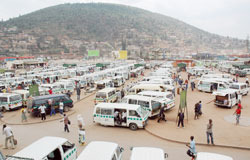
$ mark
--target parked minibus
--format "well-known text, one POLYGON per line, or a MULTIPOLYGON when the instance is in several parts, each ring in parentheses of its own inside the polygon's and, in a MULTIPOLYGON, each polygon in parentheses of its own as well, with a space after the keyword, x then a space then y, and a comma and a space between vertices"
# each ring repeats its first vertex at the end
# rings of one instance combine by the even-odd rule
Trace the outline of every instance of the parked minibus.
POLYGON ((62 90, 61 91, 61 86, 58 84, 53 83, 51 84, 43 84, 39 87, 46 89, 47 92, 51 87, 53 94, 60 94, 62 90))
POLYGON ((173 86, 158 84, 140 84, 133 86, 130 90, 129 88, 128 94, 133 95, 131 94, 136 94, 142 91, 155 91, 162 92, 171 91, 175 88, 173 86))
POLYGON ((130 160, 166 160, 167 156, 167 155, 164 151, 164 150, 160 148, 148 147, 131 147, 132 152, 130 158, 130 160))
POLYGON ((68 82, 57 82, 54 84, 56 84, 60 85, 61 91, 61 93, 67 93, 69 90, 71 93, 74 92, 74 84, 70 82, 66 83, 68 82))
POLYGON ((122 103, 132 104, 136 104, 141 106, 142 107, 146 110, 149 111, 149 117, 153 117, 158 115, 161 107, 165 107, 163 106, 165 105, 161 98, 157 98, 144 96, 136 95, 129 95, 125 96, 122 100, 122 103))
POLYGON ((96 84, 96 88, 99 89, 107 88, 114 87, 114 82, 110 79, 103 79, 105 80, 97 81, 96 84))
POLYGON ((14 93, 19 94, 22 98, 22 104, 23 106, 27 106, 27 100, 29 96, 30 95, 28 90, 13 90, 12 93, 14 93))
POLYGON ((114 87, 118 87, 122 86, 125 82, 125 81, 124 77, 120 76, 116 76, 112 78, 113 84, 114 82, 114 87))
POLYGON ((76 160, 77 158, 77 150, 75 144, 68 141, 67 139, 59 137, 51 137, 47 136, 38 140, 26 147, 21 150, 12 156, 8 156, 7 155, 6 160, 20 159, 39 160, 76 160))
POLYGON ((229 88, 229 86, 224 82, 219 81, 214 79, 208 79, 206 80, 200 80, 198 83, 198 87, 197 87, 199 91, 210 92, 223 90, 229 88))
POLYGON ((198 152, 197 155, 196 160, 233 160, 233 158, 228 156, 223 155, 215 153, 202 152, 198 152))
POLYGON ((94 103, 97 104, 101 102, 113 103, 117 101, 118 98, 116 93, 116 89, 114 88, 105 88, 101 90, 100 90, 97 92, 96 93, 95 100, 94 98, 94 103))
POLYGON ((124 149, 117 144, 118 143, 100 141, 91 141, 80 154, 77 159, 78 160, 122 160, 122 156, 124 149))
POLYGON ((95 106, 93 115, 93 119, 94 123, 98 123, 102 125, 109 126, 115 126, 128 127, 132 130, 136 130, 139 128, 143 128, 146 126, 148 118, 149 113, 145 110, 139 105, 128 104, 124 103, 100 103, 95 106), (126 114, 125 119, 120 118, 122 114, 126 114))
POLYGON ((226 90, 218 91, 213 92, 213 95, 215 95, 215 99, 214 104, 218 106, 222 106, 231 108, 237 104, 238 104, 240 100, 241 102, 241 98, 242 96, 237 93, 237 90, 233 89, 224 89, 226 90))
POLYGON ((229 88, 239 90, 239 93, 242 95, 247 95, 249 91, 249 89, 246 83, 232 83, 229 87, 229 88))
POLYGON ((164 92, 148 91, 143 91, 139 93, 138 94, 138 95, 151 97, 162 98, 165 104, 164 109, 167 110, 172 108, 175 107, 175 102, 174 97, 172 93, 173 92, 164 92))
POLYGON ((17 109, 22 107, 22 99, 20 95, 19 94, 11 93, 0 93, 0 109, 4 112, 8 110, 10 110, 17 109))
POLYGON ((73 108, 73 100, 69 98, 66 94, 54 94, 50 95, 40 96, 33 97, 32 104, 32 112, 31 112, 34 117, 39 116, 40 113, 39 108, 42 104, 45 104, 46 108, 46 113, 48 114, 50 113, 50 109, 48 104, 48 100, 51 99, 52 101, 52 105, 56 106, 55 107, 55 111, 58 112, 59 106, 60 101, 62 101, 64 105, 64 111, 68 111, 70 109, 68 108, 73 108))

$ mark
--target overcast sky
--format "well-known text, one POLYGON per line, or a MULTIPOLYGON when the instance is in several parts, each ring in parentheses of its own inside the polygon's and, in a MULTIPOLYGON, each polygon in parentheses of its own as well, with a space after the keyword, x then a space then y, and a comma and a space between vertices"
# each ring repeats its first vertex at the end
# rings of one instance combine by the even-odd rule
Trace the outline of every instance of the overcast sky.
POLYGON ((123 4, 136 7, 145 9, 154 12, 160 13, 180 20, 204 30, 213 33, 225 36, 229 36, 244 39, 246 39, 248 33, 250 35, 250 0, 0 0, 0 19, 7 20, 14 17, 32 12, 40 9, 59 4, 66 3, 74 3, 99 2, 103 2, 123 4))

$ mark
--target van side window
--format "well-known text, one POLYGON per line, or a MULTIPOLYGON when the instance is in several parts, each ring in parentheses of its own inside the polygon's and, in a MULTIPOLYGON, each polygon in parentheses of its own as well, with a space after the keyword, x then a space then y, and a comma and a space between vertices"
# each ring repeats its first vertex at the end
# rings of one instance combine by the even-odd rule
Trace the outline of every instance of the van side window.
POLYGON ((113 92, 109 92, 108 95, 108 97, 111 97, 114 93, 113 92))
POLYGON ((0 102, 7 102, 7 97, 0 97, 0 102))
POLYGON ((112 115, 112 110, 110 109, 101 109, 101 114, 104 115, 112 115))
POLYGON ((96 109, 96 114, 100 114, 101 112, 101 110, 98 106, 96 109))
POLYGON ((137 100, 131 99, 129 99, 128 103, 131 104, 137 104, 137 100))
POLYGON ((66 142, 62 145, 62 148, 65 154, 69 149, 71 149, 75 146, 73 145, 69 142, 68 141, 66 142))
POLYGON ((142 107, 146 107, 149 108, 149 102, 145 101, 140 101, 139 99, 138 104, 139 105, 142 107))
POLYGON ((129 110, 129 116, 131 116, 140 117, 138 113, 134 110, 129 110))

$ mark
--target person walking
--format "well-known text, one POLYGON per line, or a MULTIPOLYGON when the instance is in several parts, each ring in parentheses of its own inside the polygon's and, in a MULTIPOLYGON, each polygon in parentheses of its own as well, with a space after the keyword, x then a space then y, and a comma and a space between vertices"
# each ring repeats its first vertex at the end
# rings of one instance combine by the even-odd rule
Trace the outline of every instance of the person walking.
POLYGON ((79 130, 79 144, 83 146, 84 145, 86 140, 85 133, 85 124, 82 116, 80 114, 76 116, 78 117, 77 118, 79 130))
POLYGON ((26 106, 24 106, 21 110, 21 119, 23 123, 24 121, 27 122, 27 118, 26 113, 27 113, 26 106))
POLYGON ((209 123, 207 125, 207 129, 206 133, 207 135, 207 144, 209 144, 210 143, 210 139, 211 137, 211 144, 214 145, 213 137, 213 133, 212 130, 213 126, 212 119, 209 119, 209 123))
POLYGON ((50 95, 53 94, 52 88, 50 87, 48 91, 50 95))
POLYGON ((12 130, 8 125, 7 127, 5 123, 3 126, 3 134, 6 136, 5 141, 5 145, 4 149, 8 149, 8 142, 10 142, 12 150, 13 149, 15 149, 14 142, 14 136, 12 130))
POLYGON ((195 110, 195 114, 194 119, 196 119, 194 120, 199 119, 199 103, 196 103, 195 105, 194 112, 195 110))
POLYGON ((39 108, 41 115, 41 120, 46 120, 46 108, 45 104, 42 104, 39 108))
POLYGON ((182 127, 183 129, 184 127, 184 112, 183 114, 182 109, 178 114, 178 129, 181 123, 182 127))
POLYGON ((190 139, 191 140, 190 143, 191 144, 187 144, 185 145, 189 147, 189 151, 188 149, 187 153, 191 158, 192 156, 192 160, 194 160, 196 157, 196 153, 197 155, 196 150, 194 138, 194 136, 191 136, 190 139))
POLYGON ((191 86, 192 92, 194 90, 195 86, 195 84, 193 80, 191 80, 191 86))
POLYGON ((236 114, 236 125, 240 124, 239 123, 240 118, 241 114, 241 110, 242 108, 238 106, 235 112, 233 113, 236 114))
POLYGON ((62 121, 64 122, 64 131, 69 133, 70 132, 68 126, 69 124, 70 126, 70 122, 68 117, 65 113, 64 116, 64 117, 62 121))
POLYGON ((158 123, 162 120, 164 120, 166 122, 168 120, 165 119, 164 108, 163 106, 160 110, 159 117, 157 121, 158 123))
POLYGON ((80 96, 81 92, 80 87, 78 87, 76 88, 77 94, 77 101, 81 100, 80 99, 80 96))
POLYGON ((55 110, 55 105, 54 107, 52 99, 49 99, 48 102, 49 108, 51 109, 50 116, 52 116, 52 114, 56 115, 55 110))
POLYGON ((59 112, 62 116, 63 114, 64 105, 62 101, 60 101, 59 104, 59 112))
POLYGON ((246 78, 246 82, 245 82, 249 88, 249 82, 248 78, 246 78))

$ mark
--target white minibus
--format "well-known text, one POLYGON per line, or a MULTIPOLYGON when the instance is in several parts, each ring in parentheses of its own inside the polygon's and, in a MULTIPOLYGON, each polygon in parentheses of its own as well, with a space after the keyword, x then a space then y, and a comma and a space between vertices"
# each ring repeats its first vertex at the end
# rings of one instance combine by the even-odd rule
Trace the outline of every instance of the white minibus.
POLYGON ((77 159, 78 160, 122 160, 122 154, 124 150, 124 149, 117 144, 118 143, 100 141, 91 141, 80 154, 77 159))
POLYGON ((43 137, 23 149, 12 156, 8 156, 6 160, 20 159, 45 160, 76 160, 77 156, 77 152, 75 144, 70 143, 67 139, 59 137, 43 137))
POLYGON ((229 88, 231 89, 235 89, 240 91, 238 92, 242 95, 247 95, 249 91, 249 89, 246 83, 232 83, 229 88))
POLYGON ((97 104, 101 102, 105 102, 109 103, 113 102, 112 103, 117 101, 118 98, 116 93, 116 89, 114 88, 105 88, 103 89, 98 91, 96 94, 94 101, 95 104, 97 104))
POLYGON ((130 90, 129 88, 128 94, 132 95, 135 94, 136 94, 142 91, 155 91, 162 92, 171 91, 175 88, 174 87, 169 85, 155 84, 140 84, 133 86, 130 90))
POLYGON ((213 95, 217 96, 215 98, 214 104, 218 106, 222 106, 231 108, 237 104, 238 104, 239 101, 241 101, 241 94, 240 96, 237 92, 239 91, 232 89, 225 89, 227 90, 217 91, 213 92, 213 95))
POLYGON ((11 110, 15 109, 23 107, 22 106, 22 100, 21 95, 13 93, 0 93, 0 109, 5 112, 7 110, 11 110))
POLYGON ((139 93, 138 94, 138 95, 152 97, 161 98, 163 99, 165 103, 165 107, 164 108, 165 110, 170 109, 174 107, 175 107, 175 100, 173 95, 172 92, 165 92, 149 91, 143 91, 139 93))
POLYGON ((138 105, 135 105, 123 103, 100 103, 95 106, 93 115, 93 119, 94 123, 98 123, 102 125, 109 126, 115 126, 128 127, 132 130, 136 130, 139 128, 144 128, 147 123, 148 117, 148 112, 138 105))
POLYGON ((197 155, 196 160, 232 160, 234 159, 228 156, 223 155, 214 153, 202 152, 198 152, 197 155))
POLYGON ((133 147, 131 148, 132 152, 131 155, 130 160, 166 160, 167 156, 167 155, 164 151, 164 150, 160 148, 148 147, 133 147))
POLYGON ((126 96, 122 99, 122 103, 133 104, 139 105, 145 109, 145 110, 149 111, 149 117, 153 117, 158 115, 161 107, 164 107, 165 104, 162 104, 165 102, 160 98, 149 97, 137 95, 128 95, 126 96))

